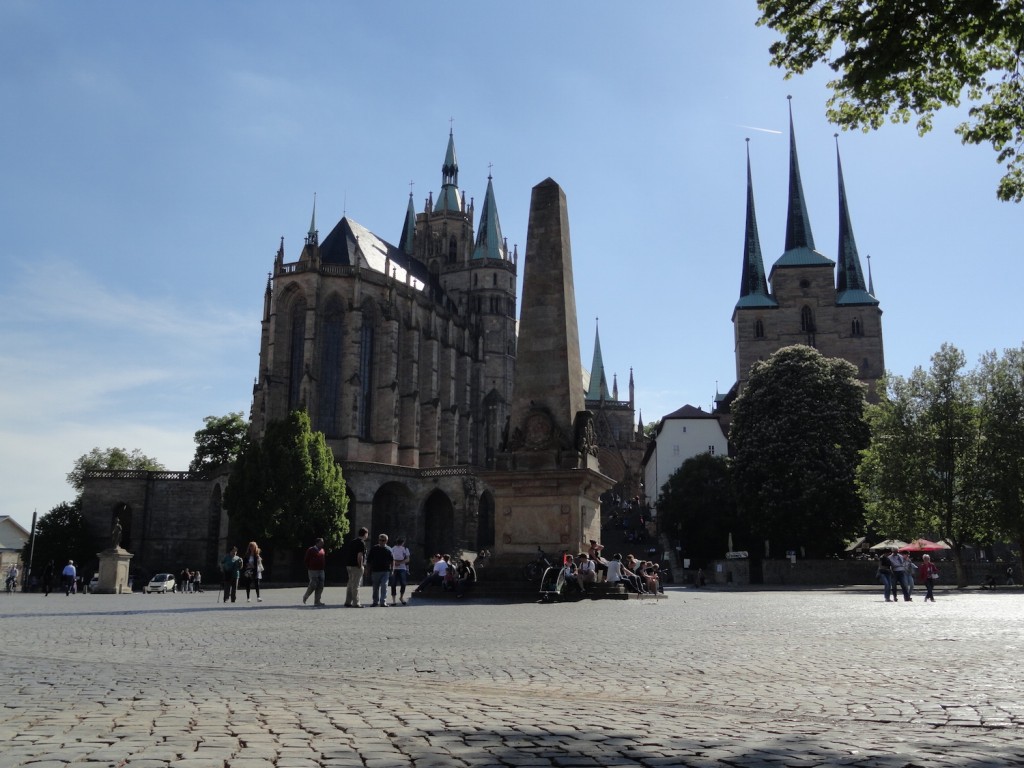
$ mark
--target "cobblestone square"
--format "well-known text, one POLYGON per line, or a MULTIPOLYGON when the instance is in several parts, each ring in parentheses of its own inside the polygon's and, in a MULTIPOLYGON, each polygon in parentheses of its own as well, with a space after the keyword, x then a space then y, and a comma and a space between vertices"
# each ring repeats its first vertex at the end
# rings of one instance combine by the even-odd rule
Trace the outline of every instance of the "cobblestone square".
POLYGON ((215 591, 192 595, 5 595, 0 598, 0 661, 4 683, 0 725, 0 767, 271 768, 554 766, 1024 766, 1024 679, 1019 662, 1024 645, 1024 612, 1019 591, 939 590, 936 602, 885 603, 876 589, 778 590, 670 589, 667 601, 584 601, 559 605, 446 602, 361 610, 340 608, 344 587, 331 584, 325 593, 326 609, 302 606, 300 588, 264 589, 262 603, 221 604, 215 591))

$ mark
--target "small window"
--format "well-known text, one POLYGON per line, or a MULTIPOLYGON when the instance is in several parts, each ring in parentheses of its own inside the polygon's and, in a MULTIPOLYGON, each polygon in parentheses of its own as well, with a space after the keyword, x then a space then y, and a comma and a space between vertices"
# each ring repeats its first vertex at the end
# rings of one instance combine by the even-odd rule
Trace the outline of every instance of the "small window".
POLYGON ((754 325, 754 334, 755 338, 764 338, 764 325, 762 319, 756 319, 754 325))
POLYGON ((715 446, 713 445, 709 445, 708 448, 708 452, 711 456, 715 455, 715 446))
POLYGON ((497 273, 493 273, 492 276, 492 285, 497 288, 497 277, 498 277, 497 273))
POLYGON ((852 325, 851 332, 853 336, 858 337, 863 336, 863 330, 860 318, 854 318, 852 321, 852 325))
POLYGON ((680 449, 679 445, 674 445, 673 448, 672 452, 674 456, 679 456, 680 454, 680 449))

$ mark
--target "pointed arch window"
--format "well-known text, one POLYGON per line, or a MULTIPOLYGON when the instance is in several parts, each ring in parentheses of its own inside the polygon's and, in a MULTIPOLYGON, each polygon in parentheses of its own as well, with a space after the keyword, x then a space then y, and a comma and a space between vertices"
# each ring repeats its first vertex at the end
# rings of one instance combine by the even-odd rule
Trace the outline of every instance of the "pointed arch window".
POLYGON ((457 260, 458 242, 456 237, 453 235, 449 238, 448 249, 448 263, 455 263, 457 260))
POLYGON ((288 398, 289 410, 297 410, 301 405, 301 385, 305 365, 304 352, 306 307, 304 302, 299 301, 292 307, 290 320, 289 369, 288 398))
POLYGON ((755 338, 761 339, 765 337, 764 326, 762 319, 756 319, 754 323, 754 334, 755 338))
POLYGON ((860 318, 853 318, 851 326, 851 332, 853 337, 859 337, 863 336, 863 329, 862 324, 860 318))
POLYGON ((359 403, 359 439, 370 439, 371 435, 373 408, 373 368, 375 331, 372 313, 364 311, 360 334, 359 403))
POLYGON ((343 316, 340 304, 332 301, 328 306, 324 316, 320 350, 320 360, 321 382, 319 394, 319 408, 317 428, 330 438, 339 435, 339 408, 341 399, 342 365, 343 316))
POLYGON ((801 310, 801 331, 808 333, 812 333, 815 331, 813 314, 811 308, 805 305, 801 310))

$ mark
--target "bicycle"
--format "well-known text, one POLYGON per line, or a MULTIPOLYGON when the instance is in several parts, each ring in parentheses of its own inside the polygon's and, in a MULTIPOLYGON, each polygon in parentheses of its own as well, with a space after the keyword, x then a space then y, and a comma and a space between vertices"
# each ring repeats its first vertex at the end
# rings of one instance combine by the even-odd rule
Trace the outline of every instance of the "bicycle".
POLYGON ((536 559, 526 564, 523 568, 523 575, 526 580, 532 582, 539 581, 542 576, 547 569, 553 567, 549 558, 539 545, 537 548, 538 555, 536 559))

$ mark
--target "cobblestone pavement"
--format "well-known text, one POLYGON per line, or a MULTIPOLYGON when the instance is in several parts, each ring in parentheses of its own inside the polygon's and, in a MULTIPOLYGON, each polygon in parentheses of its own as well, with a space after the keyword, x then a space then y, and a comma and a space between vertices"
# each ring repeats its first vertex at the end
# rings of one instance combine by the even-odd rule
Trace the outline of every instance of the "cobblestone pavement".
POLYGON ((264 590, 264 602, 221 605, 216 595, 0 595, 0 766, 174 768, 279 768, 433 766, 1024 766, 1024 610, 1021 592, 938 592, 938 602, 884 603, 879 590, 674 590, 662 601, 607 601, 552 605, 452 602, 357 610, 335 607, 344 587, 328 587, 325 610, 302 606, 300 589, 264 590))

